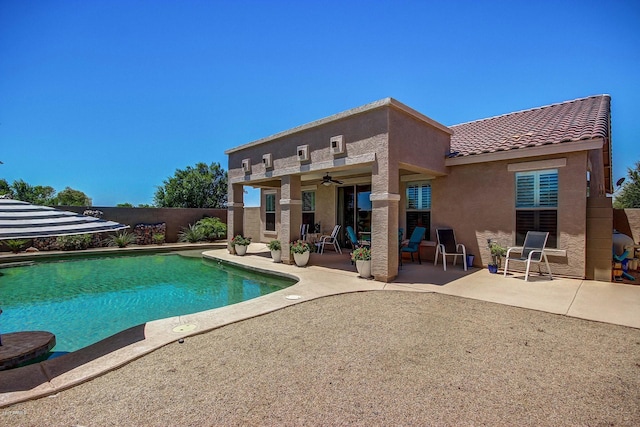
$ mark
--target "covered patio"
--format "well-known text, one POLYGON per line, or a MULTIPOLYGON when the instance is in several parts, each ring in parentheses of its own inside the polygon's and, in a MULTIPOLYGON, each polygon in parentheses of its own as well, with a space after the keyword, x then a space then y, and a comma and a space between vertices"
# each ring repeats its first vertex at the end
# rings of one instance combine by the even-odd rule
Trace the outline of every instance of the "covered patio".
MULTIPOLYGON (((339 240, 342 247, 347 246, 346 227, 353 227, 359 239, 371 241, 373 274, 376 280, 386 282, 394 280, 398 274, 399 230, 408 238, 413 228, 429 216, 428 208, 416 213, 414 222, 407 225, 404 214, 406 209, 405 193, 408 182, 425 183, 446 173, 444 162, 452 132, 444 126, 391 98, 388 98, 226 151, 229 157, 228 237, 243 233, 243 197, 245 184, 261 189, 261 229, 259 238, 253 235, 254 241, 267 242, 277 238, 283 245, 283 262, 290 264, 289 243, 301 238, 301 225, 308 225, 311 240, 322 234, 330 234, 335 225, 340 225, 339 240), (416 156, 417 151, 426 149, 431 155, 416 156)), ((417 209, 430 203, 430 187, 426 185, 412 190, 423 206, 412 206, 417 209)))

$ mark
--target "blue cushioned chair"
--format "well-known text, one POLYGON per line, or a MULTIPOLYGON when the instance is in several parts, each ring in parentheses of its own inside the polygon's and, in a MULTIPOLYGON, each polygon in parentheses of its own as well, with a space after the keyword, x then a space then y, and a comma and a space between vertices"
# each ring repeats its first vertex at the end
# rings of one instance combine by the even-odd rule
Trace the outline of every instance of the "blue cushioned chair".
POLYGON ((413 254, 417 253, 419 263, 421 264, 420 252, 419 250, 421 242, 426 232, 426 228, 422 227, 416 227, 413 231, 407 245, 401 248, 401 254, 404 252, 410 253, 412 262, 414 261, 413 254))
POLYGON ((367 244, 369 242, 363 242, 358 240, 356 234, 352 226, 346 226, 347 236, 352 247, 352 249, 355 249, 367 244))

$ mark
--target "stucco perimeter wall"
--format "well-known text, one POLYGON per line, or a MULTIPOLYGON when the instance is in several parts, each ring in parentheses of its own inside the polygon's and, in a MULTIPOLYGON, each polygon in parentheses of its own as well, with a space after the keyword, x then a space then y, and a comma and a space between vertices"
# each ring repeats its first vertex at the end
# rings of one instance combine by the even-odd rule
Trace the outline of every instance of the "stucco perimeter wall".
POLYGON ((455 231, 457 240, 465 245, 468 251, 476 255, 475 262, 485 266, 492 261, 487 245, 487 239, 494 239, 504 246, 515 246, 515 173, 508 170, 508 165, 559 158, 566 159, 566 166, 558 168, 559 178, 559 200, 558 213, 559 251, 549 259, 553 273, 573 277, 585 277, 586 243, 586 171, 587 159, 586 152, 578 152, 555 157, 526 159, 499 161, 449 167, 449 176, 436 178, 432 182, 432 235, 435 240, 435 227, 452 227, 455 231))
POLYGON ((82 214, 86 209, 95 210, 99 210, 104 213, 103 219, 109 220, 128 225, 132 228, 137 224, 146 223, 144 224, 166 223, 166 242, 171 243, 177 242, 178 234, 183 227, 193 224, 204 217, 218 217, 223 222, 227 223, 227 209, 221 209, 179 208, 135 208, 113 207, 89 207, 67 206, 55 206, 57 208, 82 214))

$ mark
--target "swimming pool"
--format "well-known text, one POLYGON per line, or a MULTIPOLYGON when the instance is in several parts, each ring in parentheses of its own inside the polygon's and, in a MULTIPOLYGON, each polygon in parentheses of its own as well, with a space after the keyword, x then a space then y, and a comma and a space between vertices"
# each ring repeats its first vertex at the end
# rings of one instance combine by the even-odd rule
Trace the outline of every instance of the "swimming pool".
POLYGON ((153 320, 188 314, 225 306, 254 298, 291 286, 294 280, 261 274, 200 258, 186 257, 174 254, 128 256, 41 263, 32 265, 0 269, 0 308, 4 311, 0 317, 0 333, 22 331, 45 330, 55 334, 57 343, 54 356, 77 350, 131 327, 153 320))

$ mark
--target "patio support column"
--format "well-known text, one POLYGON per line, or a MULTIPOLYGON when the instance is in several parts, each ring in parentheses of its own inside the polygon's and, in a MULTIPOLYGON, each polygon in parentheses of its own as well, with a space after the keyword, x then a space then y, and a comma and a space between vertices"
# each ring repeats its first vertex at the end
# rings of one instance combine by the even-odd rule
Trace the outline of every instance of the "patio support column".
POLYGON ((372 193, 370 197, 373 206, 372 219, 372 236, 371 240, 372 246, 372 273, 375 280, 386 282, 390 282, 394 280, 398 273, 399 250, 398 243, 398 218, 400 195, 391 193, 372 193))
POLYGON ((244 202, 243 204, 244 189, 242 184, 232 184, 229 188, 227 207, 228 212, 227 217, 227 236, 229 241, 235 236, 239 234, 243 234, 244 224, 243 225, 244 215, 244 202))
POLYGON ((288 264, 293 264, 293 259, 289 251, 290 242, 300 237, 300 229, 302 218, 301 183, 300 176, 293 175, 282 176, 281 185, 280 214, 281 222, 280 237, 282 245, 282 262, 288 264))
POLYGON ((398 164, 393 159, 393 153, 383 150, 376 153, 376 161, 372 166, 372 191, 370 198, 372 205, 372 234, 371 238, 372 260, 372 273, 375 280, 385 282, 392 282, 398 274, 399 246, 398 248, 399 206, 400 197, 399 190, 399 183, 398 164))

